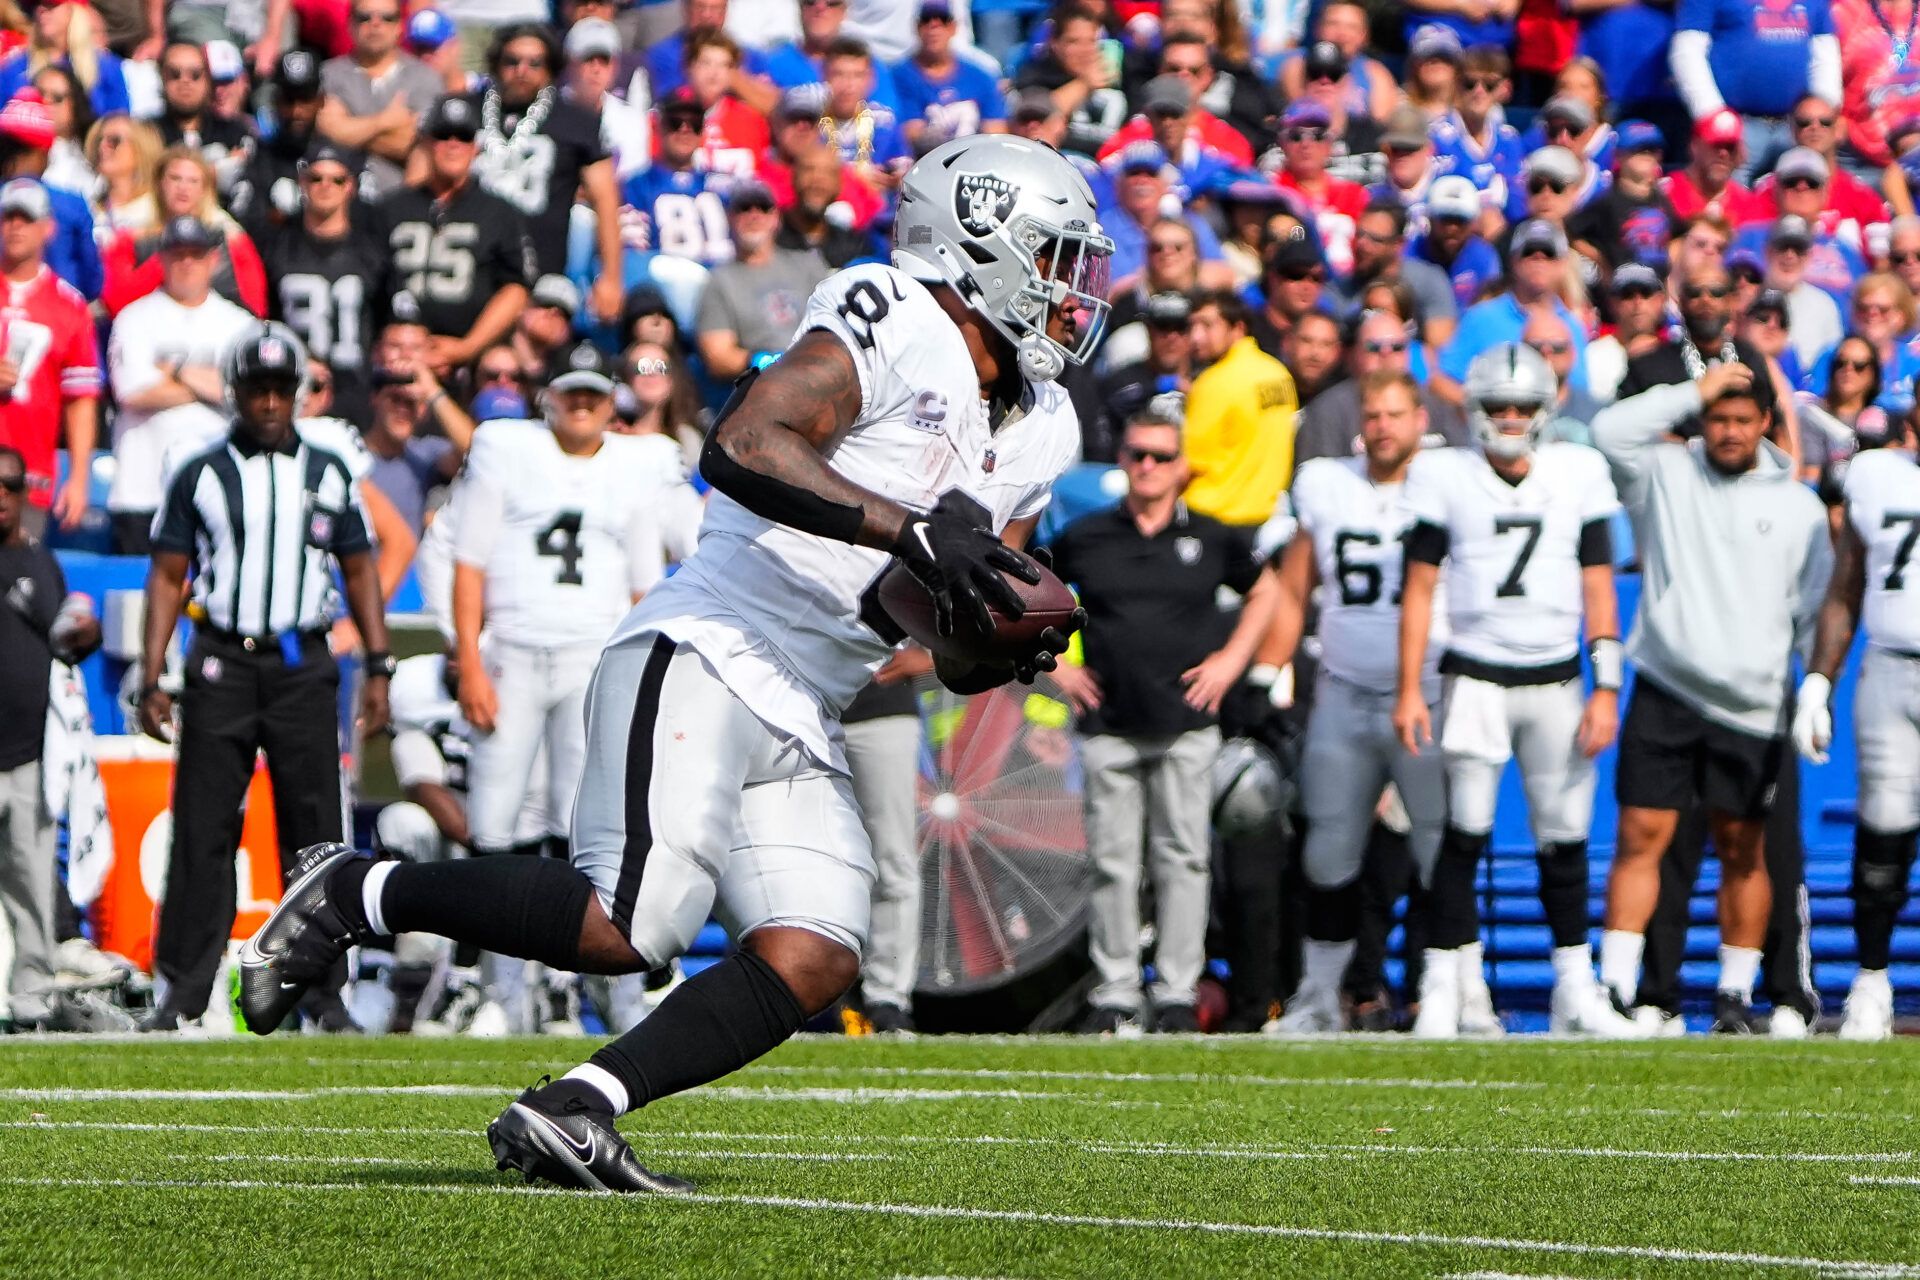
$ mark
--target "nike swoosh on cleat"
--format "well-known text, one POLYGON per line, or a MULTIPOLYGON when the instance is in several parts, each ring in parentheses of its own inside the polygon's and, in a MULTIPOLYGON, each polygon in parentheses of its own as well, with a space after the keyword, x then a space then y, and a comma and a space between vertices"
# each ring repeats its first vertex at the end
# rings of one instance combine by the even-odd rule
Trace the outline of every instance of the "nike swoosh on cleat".
MULTIPOLYGON (((590 1133, 584 1145, 576 1140, 562 1128, 543 1114, 521 1105, 520 1109, 536 1119, 546 1130, 558 1136, 572 1153, 580 1159, 585 1166, 590 1166, 597 1155, 597 1135, 590 1133)), ((605 1185, 587 1169, 581 1170, 598 1189, 605 1190, 605 1185)))

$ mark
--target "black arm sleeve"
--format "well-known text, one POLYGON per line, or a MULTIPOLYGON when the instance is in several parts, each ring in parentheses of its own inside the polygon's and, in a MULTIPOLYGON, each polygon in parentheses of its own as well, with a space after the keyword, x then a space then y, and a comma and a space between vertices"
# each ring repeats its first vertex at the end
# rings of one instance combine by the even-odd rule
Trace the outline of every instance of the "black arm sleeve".
POLYGON ((200 520, 194 501, 194 492, 203 467, 195 462, 181 468, 167 492, 152 539, 153 548, 157 551, 189 555, 193 553, 200 520))
POLYGON ((700 459, 700 472, 711 486, 759 516, 796 530, 850 544, 856 543, 864 518, 859 507, 830 502, 817 494, 742 466, 731 458, 717 441, 724 422, 740 407, 759 372, 752 369, 735 383, 735 388, 707 433, 700 459))
POLYGON ((1226 560, 1224 577, 1225 585, 1244 596, 1258 580, 1265 564, 1255 553, 1253 530, 1227 529, 1225 542, 1226 560))
POLYGON ((1583 524, 1579 537, 1578 558, 1582 568, 1613 564, 1613 549, 1610 520, 1605 517, 1596 517, 1583 524))
POLYGON ((1418 562, 1437 566, 1443 563, 1449 553, 1450 537, 1447 529, 1422 519, 1416 523, 1407 535, 1405 543, 1405 559, 1409 562, 1418 562))

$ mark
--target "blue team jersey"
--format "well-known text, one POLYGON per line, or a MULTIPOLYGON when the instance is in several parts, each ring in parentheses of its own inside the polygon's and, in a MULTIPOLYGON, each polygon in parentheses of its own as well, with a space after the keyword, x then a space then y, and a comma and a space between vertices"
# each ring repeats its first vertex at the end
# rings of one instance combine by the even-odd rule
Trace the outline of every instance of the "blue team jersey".
POLYGON ((669 171, 657 165, 629 178, 623 186, 622 236, 629 249, 661 252, 711 266, 733 260, 734 250, 724 199, 719 191, 709 189, 709 174, 697 171, 669 171))
POLYGON ((1508 49, 1514 45, 1516 21, 1493 18, 1476 22, 1456 14, 1428 12, 1406 9, 1403 18, 1404 35, 1410 46, 1414 35, 1422 26, 1437 24, 1452 28, 1459 36, 1462 47, 1470 49, 1479 45, 1490 45, 1508 49))
POLYGON ((1459 175, 1467 178, 1499 207, 1506 208, 1515 189, 1526 153, 1518 133, 1503 121, 1495 125, 1491 142, 1484 148, 1467 133, 1457 113, 1450 113, 1433 122, 1429 131, 1435 153, 1433 177, 1459 175))
MULTIPOLYGON (((817 89, 825 100, 824 68, 795 43, 785 42, 766 51, 762 57, 760 70, 782 90, 809 87, 817 89)), ((874 88, 869 100, 872 105, 885 106, 898 117, 900 102, 890 69, 886 64, 877 61, 873 63, 874 88)))
POLYGON ((1635 0, 1616 8, 1582 16, 1577 48, 1581 55, 1593 58, 1602 69, 1613 101, 1630 106, 1676 99, 1667 53, 1674 26, 1672 11, 1635 0))
POLYGON ((1459 308, 1463 312, 1476 303, 1487 284, 1504 276, 1498 252, 1483 237, 1471 234, 1451 265, 1442 264, 1431 254, 1424 235, 1412 238, 1404 251, 1406 256, 1418 258, 1439 267, 1447 273, 1459 308))
POLYGON ((1808 89, 1809 44, 1813 37, 1834 34, 1829 0, 1680 0, 1676 7, 1675 31, 1705 31, 1713 38, 1708 62, 1716 84, 1729 107, 1744 114, 1779 116, 1788 114, 1808 89))
MULTIPOLYGON (((1440 354, 1439 369, 1456 382, 1464 382, 1469 365, 1475 357, 1497 345, 1520 342, 1527 322, 1527 314, 1509 293, 1473 305, 1462 312, 1454 337, 1440 354)), ((1585 390, 1587 385, 1584 357, 1587 345, 1585 328, 1557 297, 1552 306, 1571 334, 1574 351, 1574 366, 1567 383, 1576 389, 1585 390)))
MULTIPOLYGON (((1881 391, 1873 403, 1891 416, 1902 417, 1914 408, 1913 379, 1920 374, 1920 333, 1896 341, 1892 359, 1888 367, 1882 370, 1881 391)), ((1806 377, 1806 390, 1823 398, 1827 392, 1836 345, 1822 354, 1806 377)))
MULTIPOLYGON (((1585 152, 1586 156, 1596 168, 1609 175, 1613 172, 1617 145, 1617 134, 1610 125, 1602 122, 1598 126, 1585 152)), ((1542 147, 1548 145, 1542 123, 1537 120, 1522 136, 1523 153, 1530 154, 1542 147)))
POLYGON ((942 139, 978 134, 984 124, 1005 122, 1004 98, 994 77, 983 68, 958 58, 951 73, 937 81, 911 59, 892 65, 891 74, 899 103, 899 120, 903 126, 916 120, 924 122, 930 135, 942 139))
MULTIPOLYGON (((112 114, 130 114, 131 107, 121 59, 112 53, 102 50, 96 54, 98 73, 93 87, 89 93, 89 104, 96 117, 112 114)), ((27 50, 19 49, 0 60, 0 102, 8 101, 23 88, 30 87, 32 78, 31 59, 27 50)), ((67 60, 61 57, 55 63, 70 70, 67 60)))

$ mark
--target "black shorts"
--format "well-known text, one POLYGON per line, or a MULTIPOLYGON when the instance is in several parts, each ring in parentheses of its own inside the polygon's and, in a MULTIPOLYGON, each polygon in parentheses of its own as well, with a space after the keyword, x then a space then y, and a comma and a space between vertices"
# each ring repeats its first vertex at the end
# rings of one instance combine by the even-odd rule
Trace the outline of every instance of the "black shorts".
POLYGON ((1773 804, 1786 739, 1749 734, 1713 722, 1642 675, 1636 681, 1620 736, 1615 792, 1620 806, 1685 812, 1703 803, 1707 809, 1746 819, 1764 818, 1773 804))

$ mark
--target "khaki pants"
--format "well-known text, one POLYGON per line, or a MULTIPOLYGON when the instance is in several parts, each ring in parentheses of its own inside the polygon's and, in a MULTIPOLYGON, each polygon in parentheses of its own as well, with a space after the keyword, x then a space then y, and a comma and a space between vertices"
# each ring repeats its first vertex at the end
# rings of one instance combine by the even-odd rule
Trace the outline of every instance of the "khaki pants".
POLYGON ((57 889, 55 825, 43 802, 41 762, 35 760, 0 773, 0 976, 6 976, 7 999, 0 1008, 20 1022, 44 1017, 53 980, 54 899, 57 889))

